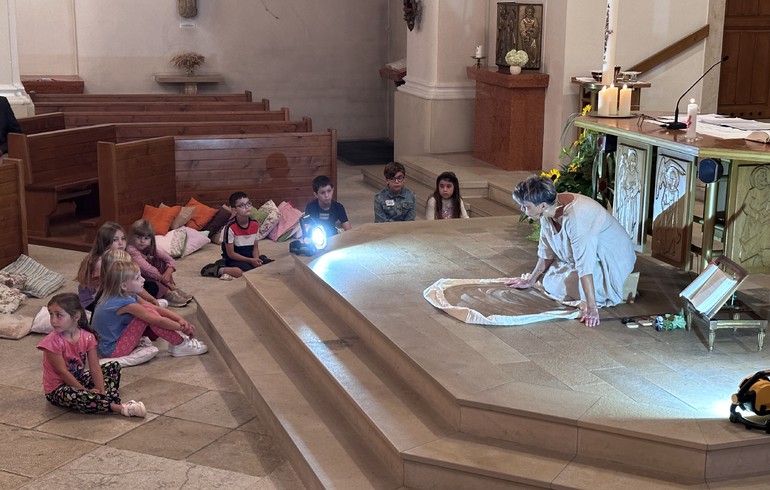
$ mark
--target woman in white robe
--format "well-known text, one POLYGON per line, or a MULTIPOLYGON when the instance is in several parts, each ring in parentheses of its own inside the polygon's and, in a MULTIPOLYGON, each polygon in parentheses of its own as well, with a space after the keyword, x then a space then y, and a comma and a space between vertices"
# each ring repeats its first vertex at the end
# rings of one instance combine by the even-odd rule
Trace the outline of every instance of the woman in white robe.
POLYGON ((620 223, 603 207, 592 199, 578 194, 556 192, 553 182, 549 178, 533 176, 518 184, 513 193, 513 198, 529 218, 540 219, 541 229, 538 250, 538 261, 529 277, 512 279, 505 284, 515 288, 530 288, 542 277, 542 283, 546 292, 562 302, 578 300, 583 302, 580 321, 591 327, 599 324, 598 307, 615 305, 623 301, 622 293, 625 280, 633 270, 636 257, 629 235, 620 223))

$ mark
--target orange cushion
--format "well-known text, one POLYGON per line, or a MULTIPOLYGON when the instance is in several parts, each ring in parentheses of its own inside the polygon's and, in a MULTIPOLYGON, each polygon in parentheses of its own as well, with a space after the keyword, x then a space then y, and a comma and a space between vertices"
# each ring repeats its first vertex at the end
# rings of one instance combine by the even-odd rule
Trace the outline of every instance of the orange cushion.
POLYGON ((195 206, 195 209, 191 218, 186 224, 187 227, 192 228, 199 231, 211 221, 217 213, 217 209, 211 207, 199 202, 194 198, 190 198, 185 207, 195 206))
POLYGON ((181 210, 181 206, 174 206, 161 208, 145 205, 142 218, 150 222, 156 235, 165 235, 169 230, 172 223, 181 210))

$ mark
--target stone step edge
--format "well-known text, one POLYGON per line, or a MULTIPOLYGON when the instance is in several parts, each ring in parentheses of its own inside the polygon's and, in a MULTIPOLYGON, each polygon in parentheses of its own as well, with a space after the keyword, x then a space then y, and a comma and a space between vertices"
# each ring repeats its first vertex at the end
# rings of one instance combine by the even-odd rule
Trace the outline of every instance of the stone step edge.
MULTIPOLYGON (((438 422, 441 418, 426 404, 420 404, 418 394, 398 379, 392 378, 388 368, 377 364, 377 357, 363 341, 357 347, 348 349, 353 355, 349 357, 340 355, 332 356, 332 360, 322 357, 308 343, 307 337, 315 336, 320 344, 327 336, 324 331, 332 332, 333 340, 345 340, 346 336, 340 336, 315 312, 324 306, 309 304, 318 301, 304 297, 294 285, 295 280, 290 273, 277 276, 250 276, 248 284, 252 299, 260 310, 269 310, 275 313, 272 318, 262 317, 285 343, 287 349, 296 354, 296 359, 304 366, 305 370, 336 402, 339 411, 355 431, 365 438, 398 479, 403 479, 403 465, 400 452, 457 431, 450 424, 438 422), (361 386, 366 387, 365 393, 379 392, 380 410, 367 409, 367 397, 359 395, 361 386), (292 310, 283 315, 275 305, 289 297, 296 298, 291 305, 292 310), (401 397, 405 395, 416 402, 408 405, 401 397), (431 427, 423 420, 437 420, 431 427), (394 427, 393 420, 398 420, 399 424, 394 427), (362 359, 370 359, 369 365, 362 359)), ((339 325, 345 322, 327 311, 325 315, 333 315, 339 325)))
POLYGON ((272 334, 258 336, 244 320, 242 313, 256 308, 244 299, 250 306, 233 308, 227 295, 217 299, 203 298, 198 299, 198 322, 203 328, 259 415, 260 419, 276 437, 304 484, 308 488, 381 488, 370 481, 387 482, 389 488, 396 488, 400 483, 383 467, 378 468, 368 464, 363 464, 350 455, 365 458, 367 454, 373 455, 366 445, 356 438, 329 445, 328 440, 339 440, 338 434, 346 434, 348 426, 329 427, 330 423, 336 421, 334 417, 320 418, 319 408, 323 394, 310 400, 304 395, 316 391, 315 384, 301 380, 301 368, 290 366, 295 363, 274 338, 267 347, 261 339, 272 334), (253 356, 260 350, 280 359, 274 373, 252 373, 245 367, 242 356, 253 356), (206 314, 207 305, 215 300, 217 310, 225 303, 232 312, 226 319, 227 328, 217 327, 217 321, 206 314), (274 384, 276 378, 282 379, 280 394, 272 393, 260 383, 262 377, 271 377, 274 384), (303 434, 301 425, 312 422, 316 428, 312 434, 303 434), (313 438, 317 439, 319 429, 326 441, 318 447, 313 438), (335 471, 342 463, 345 467, 344 475, 337 475, 335 471), (295 415, 284 410, 287 404, 293 412, 302 414, 295 415), (291 403, 281 403, 280 398, 289 399, 291 403), (297 371, 290 375, 286 372, 287 368, 297 371), (302 417, 302 421, 298 424, 295 417, 302 417))

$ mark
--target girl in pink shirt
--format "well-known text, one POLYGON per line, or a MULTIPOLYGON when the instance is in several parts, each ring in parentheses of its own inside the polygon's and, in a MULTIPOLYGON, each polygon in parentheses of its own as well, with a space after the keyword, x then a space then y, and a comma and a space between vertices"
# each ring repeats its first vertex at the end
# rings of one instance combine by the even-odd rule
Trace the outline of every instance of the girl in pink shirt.
POLYGON ((146 413, 144 404, 133 400, 122 404, 118 392, 120 377, 120 365, 116 362, 107 362, 101 367, 96 351, 97 341, 94 333, 88 325, 86 315, 77 295, 73 293, 62 293, 54 296, 47 304, 53 329, 37 346, 43 353, 43 383, 46 397, 53 405, 74 409, 82 413, 105 413, 114 412, 129 417, 133 416, 144 417, 146 413))

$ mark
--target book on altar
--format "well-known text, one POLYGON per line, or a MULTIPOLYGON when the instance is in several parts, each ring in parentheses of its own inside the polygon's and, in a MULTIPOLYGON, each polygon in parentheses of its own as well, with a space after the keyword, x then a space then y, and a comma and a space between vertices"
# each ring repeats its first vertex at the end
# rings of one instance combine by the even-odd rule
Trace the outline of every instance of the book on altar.
POLYGON ((713 317, 722 307, 736 290, 746 276, 742 274, 733 274, 720 268, 718 264, 711 262, 701 274, 680 293, 680 297, 686 298, 696 310, 708 318, 713 317))
POLYGON ((770 130, 764 130, 760 131, 753 131, 744 137, 744 139, 758 142, 766 144, 770 144, 770 130))

